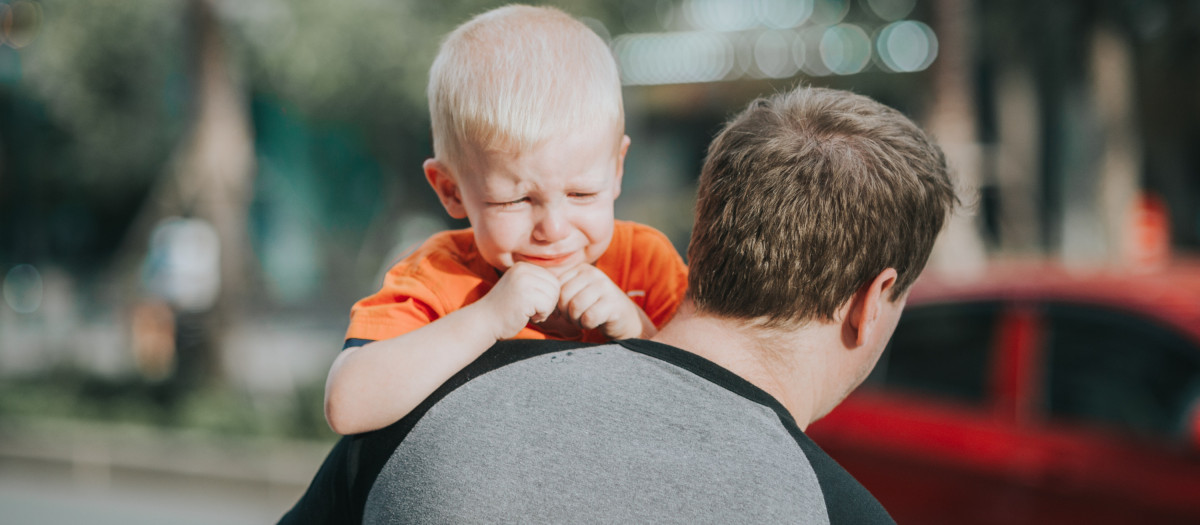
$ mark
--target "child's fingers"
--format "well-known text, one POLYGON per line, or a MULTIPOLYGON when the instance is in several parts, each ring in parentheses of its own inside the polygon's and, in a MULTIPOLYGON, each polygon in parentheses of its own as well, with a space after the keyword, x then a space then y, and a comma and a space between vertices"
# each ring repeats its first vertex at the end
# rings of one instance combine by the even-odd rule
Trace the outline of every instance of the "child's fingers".
POLYGON ((607 336, 615 339, 639 336, 641 324, 634 305, 620 288, 598 269, 590 265, 581 265, 565 272, 558 277, 562 281, 558 308, 580 327, 586 329, 602 328, 607 336))
MULTIPOLYGON (((591 288, 597 288, 603 290, 604 285, 609 284, 613 290, 618 290, 604 274, 590 265, 573 268, 559 277, 561 282, 559 308, 564 311, 568 310, 571 301, 584 290, 591 288)), ((578 318, 575 314, 571 318, 578 318)))
POLYGON ((596 306, 604 296, 602 291, 596 286, 589 286, 579 290, 572 296, 568 298, 562 308, 565 312, 583 328, 588 329, 594 329, 608 320, 600 318, 603 311, 594 311, 596 306))
POLYGON ((530 322, 536 324, 544 322, 548 319, 550 314, 542 312, 535 312, 535 314, 529 318, 530 322))
POLYGON ((539 323, 548 319, 557 310, 558 301, 557 290, 549 289, 543 289, 533 303, 533 315, 530 316, 530 320, 535 323, 539 323))
POLYGON ((555 312, 558 306, 560 293, 558 280, 551 275, 549 279, 539 278, 530 280, 527 295, 530 299, 533 310, 530 320, 536 324, 544 321, 555 312))
POLYGON ((607 275, 591 264, 581 264, 565 271, 558 276, 559 281, 564 285, 569 282, 582 282, 586 283, 601 280, 610 281, 607 275))
POLYGON ((579 316, 578 321, 581 326, 586 329, 596 329, 609 323, 614 320, 615 315, 611 307, 603 302, 598 301, 583 310, 579 316))
MULTIPOLYGON (((570 305, 573 299, 585 288, 587 283, 576 279, 566 281, 561 285, 557 308, 566 313, 570 314, 570 305)), ((574 314, 569 317, 575 318, 574 314)))
POLYGON ((566 270, 558 276, 560 282, 564 283, 577 278, 582 274, 590 269, 596 270, 596 268, 590 264, 583 263, 566 270))
POLYGON ((537 323, 545 321, 556 309, 558 305, 560 283, 557 276, 542 267, 522 262, 518 262, 506 271, 491 293, 496 292, 496 304, 501 310, 516 313, 519 317, 512 320, 512 326, 518 329, 530 321, 537 323))

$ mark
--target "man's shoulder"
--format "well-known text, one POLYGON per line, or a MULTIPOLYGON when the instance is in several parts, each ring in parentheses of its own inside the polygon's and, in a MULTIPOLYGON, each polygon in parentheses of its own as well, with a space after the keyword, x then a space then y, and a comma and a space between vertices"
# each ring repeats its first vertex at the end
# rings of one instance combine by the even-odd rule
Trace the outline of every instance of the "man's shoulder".
POLYGON ((487 351, 476 368, 424 406, 379 469, 364 507, 368 521, 420 515, 429 522, 487 521, 496 511, 538 522, 562 522, 584 515, 605 517, 602 521, 687 521, 689 517, 722 521, 825 522, 826 510, 819 477, 796 439, 797 428, 779 415, 783 407, 738 376, 683 350, 647 341, 624 341, 619 344, 558 346, 563 342, 510 341, 487 351))
POLYGON ((873 499, 801 432, 777 401, 745 380, 699 356, 671 346, 638 339, 600 345, 560 341, 513 340, 496 344, 397 424, 353 438, 345 453, 327 463, 351 465, 331 484, 345 489, 339 511, 351 521, 437 523, 494 521, 517 516, 529 522, 573 522, 583 515, 597 521, 666 522, 719 521, 748 522, 857 523, 887 522, 887 516, 873 499))

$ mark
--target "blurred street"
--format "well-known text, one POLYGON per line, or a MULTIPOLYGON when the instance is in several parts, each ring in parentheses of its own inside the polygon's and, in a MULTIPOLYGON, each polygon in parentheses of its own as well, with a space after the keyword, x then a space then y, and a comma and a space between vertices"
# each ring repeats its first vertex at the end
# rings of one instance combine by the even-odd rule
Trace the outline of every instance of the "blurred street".
POLYGON ((0 433, 0 508, 4 508, 4 523, 12 525, 73 523, 116 524, 249 524, 274 522, 300 496, 329 447, 321 443, 256 443, 239 440, 218 440, 142 427, 90 426, 60 421, 8 422, 0 433))
MULTIPOLYGON (((274 522, 298 499, 331 445, 322 441, 289 441, 275 437, 221 436, 206 432, 113 422, 97 422, 49 417, 7 415, 0 419, 0 504, 6 525, 75 523, 116 524, 257 524, 274 522)), ((230 371, 227 381, 257 404, 267 406, 295 395, 295 389, 321 379, 338 346, 340 319, 314 320, 279 318, 253 321, 230 330, 223 360, 230 371)), ((45 346, 48 339, 35 325, 14 323, 0 334, 0 368, 13 372, 39 365, 37 361, 71 346, 78 356, 65 356, 69 361, 84 356, 106 356, 113 361, 99 368, 122 369, 130 357, 119 346, 123 336, 120 325, 81 325, 68 336, 70 345, 45 346)))

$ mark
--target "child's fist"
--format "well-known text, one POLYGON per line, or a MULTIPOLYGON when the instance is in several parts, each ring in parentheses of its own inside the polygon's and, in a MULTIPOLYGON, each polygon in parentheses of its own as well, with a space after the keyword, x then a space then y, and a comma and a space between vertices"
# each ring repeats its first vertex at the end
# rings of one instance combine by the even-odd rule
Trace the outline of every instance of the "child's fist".
POLYGON ((600 329, 604 335, 612 340, 652 336, 656 331, 654 325, 640 308, 603 272, 590 264, 583 264, 569 270, 558 277, 562 284, 558 301, 558 310, 584 329, 600 329))
POLYGON ((510 338, 514 336, 530 322, 538 323, 547 319, 555 310, 558 304, 560 283, 557 277, 545 268, 524 262, 518 262, 505 272, 494 287, 479 301, 491 314, 497 322, 495 333, 497 340, 510 338))

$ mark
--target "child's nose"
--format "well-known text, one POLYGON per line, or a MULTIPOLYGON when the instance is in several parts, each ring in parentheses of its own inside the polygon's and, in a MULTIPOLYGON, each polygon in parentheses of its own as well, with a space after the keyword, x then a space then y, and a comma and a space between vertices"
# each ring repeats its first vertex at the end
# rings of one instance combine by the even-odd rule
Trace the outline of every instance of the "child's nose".
POLYGON ((533 232, 533 236, 536 241, 546 243, 552 243, 563 239, 568 235, 569 231, 568 222, 564 212, 559 205, 550 204, 540 207, 540 212, 535 224, 533 232))

